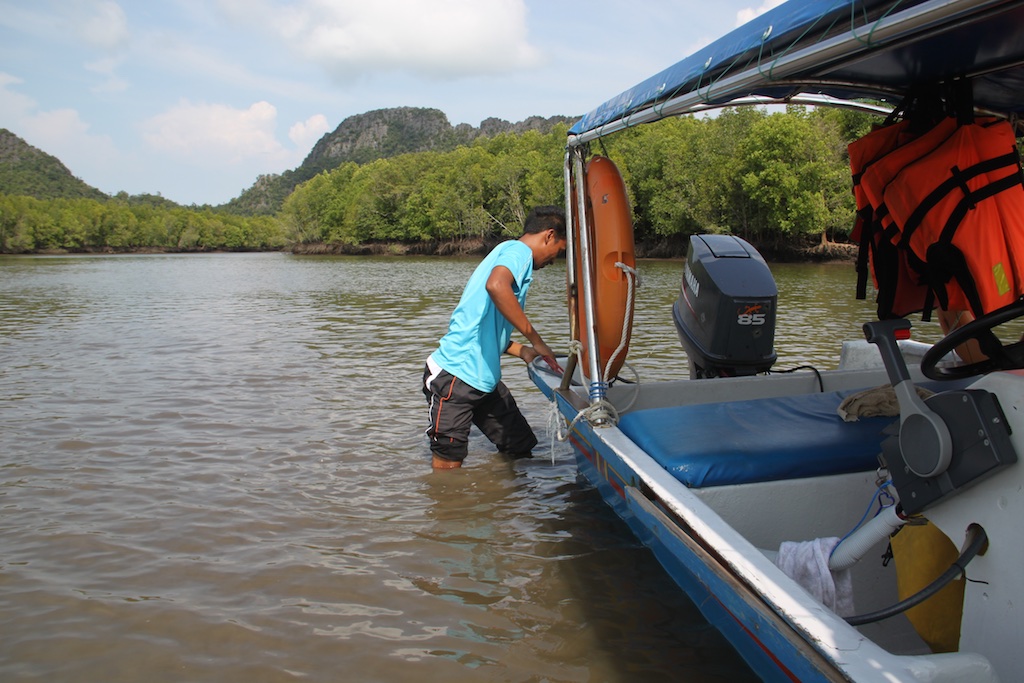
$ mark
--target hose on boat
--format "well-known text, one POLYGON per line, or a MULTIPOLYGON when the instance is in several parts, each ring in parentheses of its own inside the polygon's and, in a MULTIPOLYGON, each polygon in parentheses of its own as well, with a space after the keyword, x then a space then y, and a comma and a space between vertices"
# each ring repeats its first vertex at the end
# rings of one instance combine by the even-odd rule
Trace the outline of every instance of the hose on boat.
POLYGON ((879 478, 880 482, 861 518, 853 528, 842 537, 829 554, 829 568, 833 571, 840 571, 848 568, 860 560, 863 556, 874 544, 883 540, 907 520, 901 508, 889 492, 888 487, 892 484, 891 480, 883 481, 879 478), (872 519, 865 524, 876 501, 880 506, 872 519))
POLYGON ((930 584, 916 593, 903 600, 888 607, 874 612, 847 617, 845 621, 854 626, 859 626, 883 620, 899 614, 919 604, 932 597, 952 581, 962 575, 966 575, 966 565, 977 556, 986 545, 988 541, 987 535, 981 525, 971 524, 968 529, 968 542, 956 561, 951 564, 949 568, 930 584))
POLYGON ((834 572, 848 569, 858 562, 872 546, 889 537, 894 530, 906 523, 907 518, 900 506, 896 504, 882 508, 876 516, 866 523, 847 535, 835 546, 830 554, 828 565, 830 570, 834 572))
POLYGON ((820 371, 811 365, 802 365, 788 369, 772 369, 767 372, 767 374, 781 374, 794 373, 801 370, 811 370, 816 376, 820 393, 824 393, 823 380, 820 371))

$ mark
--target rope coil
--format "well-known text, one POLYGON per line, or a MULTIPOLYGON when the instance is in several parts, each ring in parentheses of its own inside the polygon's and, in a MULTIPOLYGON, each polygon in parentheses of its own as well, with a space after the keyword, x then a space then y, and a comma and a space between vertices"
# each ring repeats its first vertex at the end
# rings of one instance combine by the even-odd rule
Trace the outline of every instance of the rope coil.
MULTIPOLYGON (((620 410, 604 397, 614 378, 609 377, 612 364, 627 347, 634 307, 635 291, 642 283, 639 274, 635 268, 621 262, 615 262, 615 266, 623 271, 627 279, 628 288, 627 305, 619 346, 614 350, 604 368, 602 378, 590 384, 589 397, 593 403, 586 408, 579 411, 570 422, 562 417, 557 406, 557 400, 554 393, 551 398, 547 426, 552 437, 551 450, 552 465, 555 460, 555 442, 566 442, 576 425, 584 419, 591 424, 607 424, 616 425, 620 418, 620 410)), ((629 368, 636 380, 634 393, 621 412, 629 410, 635 402, 639 393, 640 379, 636 369, 624 361, 622 366, 629 368)), ((578 358, 578 364, 582 364, 583 346, 579 339, 569 342, 569 355, 578 358)))
POLYGON ((639 286, 639 275, 636 269, 621 262, 615 262, 615 266, 623 271, 628 285, 626 310, 623 320, 623 326, 619 345, 610 356, 604 370, 602 380, 607 387, 611 380, 609 376, 611 367, 614 362, 627 346, 632 319, 635 293, 635 288, 639 286))

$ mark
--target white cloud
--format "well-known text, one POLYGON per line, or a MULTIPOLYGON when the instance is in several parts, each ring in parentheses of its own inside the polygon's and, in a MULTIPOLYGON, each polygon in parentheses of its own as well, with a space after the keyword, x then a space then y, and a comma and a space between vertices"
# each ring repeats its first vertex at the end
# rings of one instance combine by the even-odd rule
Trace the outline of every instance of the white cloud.
POLYGON ((11 123, 19 121, 29 115, 37 106, 35 100, 8 87, 23 84, 23 80, 5 72, 0 71, 0 121, 5 122, 8 127, 11 123))
POLYGON ((120 156, 110 137, 91 133, 89 124, 82 120, 77 110, 69 108, 40 111, 38 104, 34 99, 17 92, 9 87, 19 85, 22 80, 0 71, 0 118, 10 130, 41 150, 57 157, 73 171, 101 166, 108 162, 112 163, 120 156))
POLYGON ((256 102, 246 109, 238 109, 222 104, 194 104, 185 100, 171 109, 142 123, 142 138, 155 150, 183 160, 218 166, 225 166, 262 161, 266 165, 278 166, 291 160, 293 155, 278 142, 274 130, 277 120, 277 109, 266 101, 256 102))
POLYGON ((142 123, 142 138, 152 151, 147 155, 151 164, 161 167, 150 175, 167 176, 161 181, 165 196, 175 196, 171 186, 177 186, 187 201, 206 203, 221 203, 251 183, 260 173, 276 173, 298 166, 314 143, 328 128, 327 117, 318 114, 291 126, 288 134, 295 147, 285 147, 274 134, 279 115, 277 109, 267 101, 259 101, 246 108, 237 108, 222 104, 194 103, 184 100, 170 109, 142 123), (188 178, 188 171, 181 172, 185 166, 196 170, 196 177, 188 178))
POLYGON ((127 18, 124 11, 118 3, 108 0, 94 3, 89 9, 89 15, 79 24, 78 29, 80 35, 91 46, 105 50, 116 50, 122 48, 128 44, 130 37, 127 18))
MULTIPOLYGON (((76 110, 67 108, 35 113, 31 118, 22 121, 22 126, 33 139, 47 141, 42 147, 47 151, 70 144, 75 144, 89 137, 89 125, 82 120, 76 110)), ((109 140, 109 138, 97 137, 98 141, 109 140)))
POLYGON ((329 131, 329 125, 325 116, 321 114, 317 114, 303 122, 299 122, 293 125, 289 131, 289 139, 294 143, 297 148, 304 150, 310 149, 323 135, 329 131))
POLYGON ((294 51, 320 66, 334 78, 345 81, 373 72, 402 71, 432 78, 448 79, 487 74, 507 73, 541 64, 541 53, 529 40, 527 33, 527 11, 523 0, 434 0, 428 3, 421 0, 306 0, 284 4, 276 0, 221 0, 220 7, 237 21, 259 22, 264 30, 280 39, 294 51))
POLYGON ((128 82, 117 75, 116 71, 121 62, 120 58, 108 57, 84 64, 86 69, 105 77, 105 81, 93 87, 93 92, 106 93, 121 92, 127 90, 129 86, 128 82))
POLYGON ((740 26, 776 7, 782 4, 786 0, 765 0, 762 5, 756 8, 748 8, 742 9, 737 12, 737 16, 736 27, 740 26))

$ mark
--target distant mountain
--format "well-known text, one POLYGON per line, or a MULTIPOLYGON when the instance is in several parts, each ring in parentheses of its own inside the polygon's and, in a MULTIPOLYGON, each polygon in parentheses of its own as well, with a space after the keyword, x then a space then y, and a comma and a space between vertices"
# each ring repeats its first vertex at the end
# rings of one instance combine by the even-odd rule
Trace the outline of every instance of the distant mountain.
MULTIPOLYGON (((228 203, 214 208, 244 215, 274 215, 297 185, 347 162, 362 164, 403 154, 427 151, 450 151, 461 145, 471 144, 475 139, 507 133, 521 134, 531 130, 546 134, 557 124, 575 122, 575 117, 557 116, 546 118, 535 116, 514 124, 498 118, 487 118, 477 128, 467 124, 451 125, 446 115, 438 109, 402 107, 371 111, 346 118, 334 131, 323 136, 298 168, 277 174, 259 176, 253 185, 228 203)), ((108 195, 76 178, 60 160, 30 145, 7 129, 0 129, 0 193, 32 196, 40 199, 73 198, 112 199, 108 195)), ((122 191, 115 197, 130 204, 178 205, 157 195, 129 196, 122 191)))
POLYGON ((379 159, 423 151, 450 151, 461 145, 469 144, 478 137, 490 137, 503 133, 520 134, 532 130, 547 134, 557 123, 575 123, 575 117, 556 116, 548 118, 532 117, 516 124, 492 117, 484 120, 478 129, 465 123, 453 127, 444 113, 437 109, 403 107, 376 110, 346 118, 334 131, 323 136, 298 168, 276 175, 263 175, 237 198, 220 208, 243 214, 271 214, 276 212, 296 186, 324 171, 332 170, 348 162, 363 164, 379 159))
POLYGON ((16 135, 5 129, 0 129, 0 193, 31 196, 38 199, 83 198, 106 200, 109 196, 75 177, 59 159, 32 146, 16 135))

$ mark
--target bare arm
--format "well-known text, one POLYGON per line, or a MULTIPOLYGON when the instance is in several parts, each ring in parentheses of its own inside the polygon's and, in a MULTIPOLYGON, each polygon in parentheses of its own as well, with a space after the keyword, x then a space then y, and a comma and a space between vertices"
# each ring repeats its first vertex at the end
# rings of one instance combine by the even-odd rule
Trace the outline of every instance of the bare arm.
POLYGON ((511 341, 505 352, 511 355, 519 358, 523 360, 528 364, 541 355, 531 346, 527 346, 514 341, 511 341))

